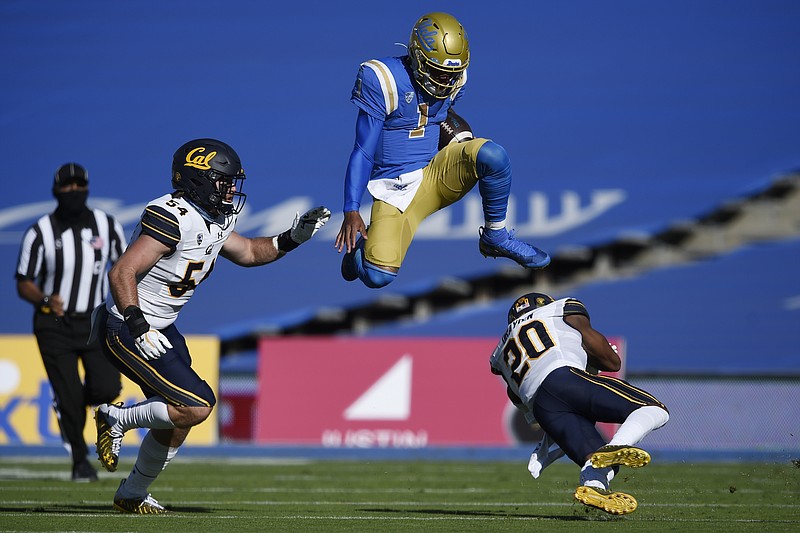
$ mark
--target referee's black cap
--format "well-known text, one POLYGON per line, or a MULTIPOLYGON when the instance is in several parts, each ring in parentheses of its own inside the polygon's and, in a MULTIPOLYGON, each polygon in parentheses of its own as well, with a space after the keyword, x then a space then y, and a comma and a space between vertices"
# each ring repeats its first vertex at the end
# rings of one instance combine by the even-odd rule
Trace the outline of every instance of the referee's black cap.
POLYGON ((59 167, 55 174, 53 186, 55 188, 61 187, 73 184, 77 184, 79 186, 88 186, 88 173, 84 167, 74 162, 69 163, 66 163, 59 167))

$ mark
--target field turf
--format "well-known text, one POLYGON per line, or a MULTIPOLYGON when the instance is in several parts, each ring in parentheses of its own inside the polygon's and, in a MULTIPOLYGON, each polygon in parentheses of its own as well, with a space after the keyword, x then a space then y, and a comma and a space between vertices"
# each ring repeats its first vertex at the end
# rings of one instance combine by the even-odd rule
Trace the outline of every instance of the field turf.
POLYGON ((585 507, 572 499, 578 476, 577 467, 563 460, 548 468, 537 481, 530 477, 524 464, 505 462, 393 461, 224 460, 178 457, 151 488, 154 497, 171 511, 161 516, 120 515, 112 510, 111 504, 115 488, 133 465, 123 460, 117 474, 102 473, 98 483, 76 484, 69 481, 66 460, 0 457, 0 531, 135 531, 139 532, 306 531, 334 532, 343 531, 543 531, 552 532, 591 531, 701 532, 728 533, 741 531, 774 532, 800 531, 800 469, 793 464, 729 463, 654 463, 640 470, 622 469, 612 488, 635 495, 640 507, 630 515, 616 517, 585 507))

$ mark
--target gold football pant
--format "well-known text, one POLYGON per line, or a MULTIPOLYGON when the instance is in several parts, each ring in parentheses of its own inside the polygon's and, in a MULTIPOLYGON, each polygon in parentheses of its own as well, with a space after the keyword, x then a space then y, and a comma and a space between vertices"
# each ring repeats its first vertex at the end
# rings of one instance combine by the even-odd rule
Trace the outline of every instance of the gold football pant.
POLYGON ((423 169, 423 178, 419 188, 407 209, 403 211, 381 200, 375 200, 372 207, 368 235, 365 244, 365 259, 376 266, 400 268, 404 258, 419 225, 423 220, 435 212, 454 203, 462 198, 475 186, 479 179, 476 168, 477 153, 487 140, 482 138, 459 143, 452 143, 441 150, 423 169))

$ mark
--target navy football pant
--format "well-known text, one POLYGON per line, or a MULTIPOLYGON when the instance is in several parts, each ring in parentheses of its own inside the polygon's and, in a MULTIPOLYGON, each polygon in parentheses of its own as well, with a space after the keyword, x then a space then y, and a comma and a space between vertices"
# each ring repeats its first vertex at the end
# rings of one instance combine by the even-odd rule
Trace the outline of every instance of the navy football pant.
POLYGON ((101 343, 107 358, 126 376, 141 387, 143 393, 146 397, 161 396, 171 405, 213 407, 217 401, 211 388, 191 367, 191 359, 185 339, 173 324, 159 331, 169 340, 173 347, 158 359, 148 361, 142 358, 135 346, 134 340, 130 335, 127 327, 124 322, 112 316, 108 316, 105 335, 101 343))
POLYGON ((569 458, 581 467, 589 456, 607 442, 595 427, 596 422, 623 423, 632 412, 641 407, 650 406, 666 407, 652 395, 620 379, 602 375, 593 375, 574 367, 562 367, 550 373, 539 387, 533 402, 533 414, 544 431, 554 439, 569 458))

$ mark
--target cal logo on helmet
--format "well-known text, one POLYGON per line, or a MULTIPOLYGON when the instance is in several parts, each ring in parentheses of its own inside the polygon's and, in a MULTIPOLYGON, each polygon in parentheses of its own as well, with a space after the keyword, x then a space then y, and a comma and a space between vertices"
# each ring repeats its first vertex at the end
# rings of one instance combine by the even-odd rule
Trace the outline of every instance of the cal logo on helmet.
POLYGON ((534 309, 543 307, 555 301, 553 298, 545 294, 532 292, 519 297, 511 306, 508 313, 508 323, 510 323, 518 318, 534 309))
POLYGON ((201 154, 207 149, 204 147, 198 147, 191 150, 187 153, 185 166, 196 168, 202 170, 207 170, 211 169, 210 162, 217 154, 216 150, 204 155, 201 154))

